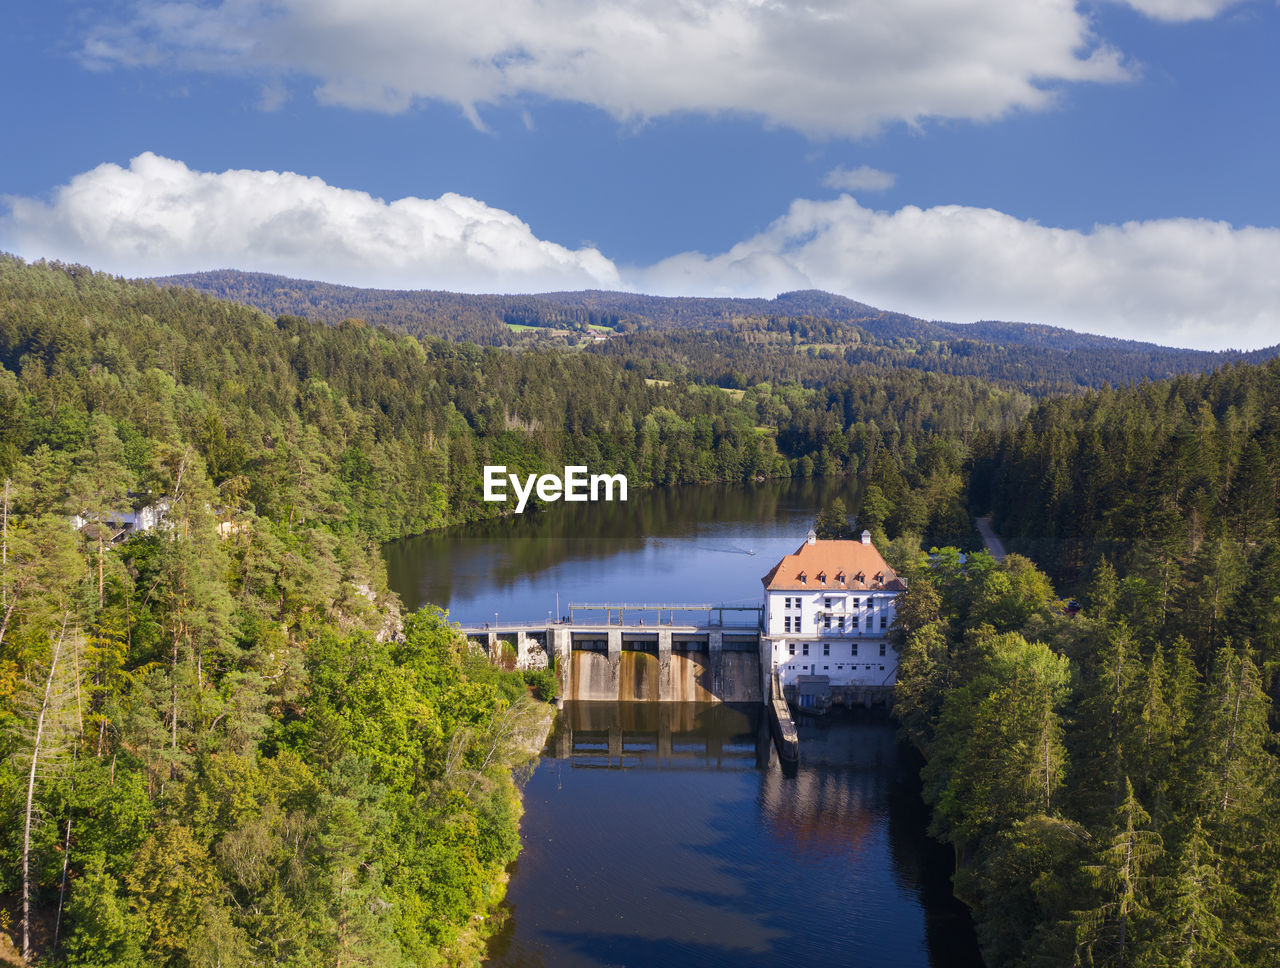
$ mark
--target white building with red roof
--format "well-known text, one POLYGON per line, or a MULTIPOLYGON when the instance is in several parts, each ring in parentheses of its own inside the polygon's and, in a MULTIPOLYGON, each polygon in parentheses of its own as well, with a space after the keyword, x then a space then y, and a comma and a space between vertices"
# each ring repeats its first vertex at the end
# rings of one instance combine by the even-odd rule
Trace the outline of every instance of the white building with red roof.
POLYGON ((762 580, 765 589, 764 640, 772 659, 771 670, 778 672, 783 687, 798 686, 801 697, 810 690, 820 695, 840 687, 891 687, 896 680, 897 654, 888 637, 895 617, 896 597, 907 588, 872 543, 869 531, 863 531, 860 540, 818 540, 812 530, 795 553, 785 556, 762 580))

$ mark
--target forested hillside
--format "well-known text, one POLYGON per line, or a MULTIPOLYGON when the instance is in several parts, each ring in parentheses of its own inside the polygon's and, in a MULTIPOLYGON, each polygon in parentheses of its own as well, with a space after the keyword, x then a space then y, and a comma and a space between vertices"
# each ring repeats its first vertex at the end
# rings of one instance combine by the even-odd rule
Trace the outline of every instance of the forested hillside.
POLYGON ((791 471, 774 446, 774 434, 756 430, 757 414, 723 393, 652 385, 603 359, 551 351, 518 353, 391 335, 356 322, 330 328, 290 316, 272 320, 254 310, 180 290, 129 284, 75 268, 28 268, 4 263, 4 314, 0 321, 0 362, 4 367, 4 439, 0 470, 45 445, 67 456, 80 446, 117 446, 88 427, 93 419, 110 421, 137 493, 159 492, 144 442, 179 436, 197 452, 216 487, 241 478, 245 501, 274 517, 317 518, 386 539, 497 511, 481 505, 481 466, 488 461, 528 474, 581 462, 634 474, 635 483, 733 479, 791 471))
POLYGON ((1083 602, 1075 618, 1064 611, 1047 578, 1016 554, 999 568, 986 556, 944 555, 916 566, 901 614, 902 663, 897 710, 906 732, 927 757, 924 775, 937 833, 957 848, 957 892, 972 905, 990 965, 1261 966, 1280 958, 1280 899, 1272 873, 1280 862, 1280 756, 1276 699, 1280 697, 1280 363, 1262 366, 1233 366, 1213 374, 1044 401, 1021 423, 977 445, 969 483, 974 506, 990 508, 1007 543, 1030 554, 1083 602))
POLYGON ((74 965, 431 964, 476 945, 473 916, 501 898, 505 865, 516 855, 519 806, 511 770, 535 749, 548 713, 519 676, 476 661, 436 614, 401 618, 385 584, 375 533, 444 518, 448 477, 417 485, 409 465, 431 453, 429 411, 396 381, 428 357, 411 339, 315 328, 181 292, 162 293, 71 267, 27 267, 8 259, 0 264, 0 473, 4 486, 0 570, 0 880, 7 930, 44 963, 74 965), (142 504, 165 511, 161 527, 118 535, 114 521, 142 504), (361 465, 361 446, 388 463, 361 465))
POLYGON ((1192 351, 1173 351, 1139 343, 1120 350, 1071 333, 1075 340, 1052 339, 1043 343, 983 341, 975 336, 931 338, 903 337, 885 340, 860 327, 807 317, 745 318, 713 331, 645 331, 618 337, 593 347, 591 351, 620 359, 641 373, 664 378, 701 376, 723 386, 747 386, 762 380, 796 381, 812 387, 849 377, 850 372, 876 373, 891 369, 973 377, 1004 386, 1015 386, 1042 397, 1110 384, 1125 384, 1195 372, 1240 359, 1239 354, 1205 354, 1192 351))
POLYGON ((632 476, 633 485, 853 473, 862 481, 866 521, 948 542, 970 538, 963 470, 969 440, 1009 425, 1032 407, 1029 396, 969 380, 898 371, 811 387, 761 384, 742 394, 699 383, 652 383, 612 359, 567 350, 486 348, 394 334, 357 322, 326 326, 66 265, 35 265, 0 259, 0 482, 4 482, 0 589, 0 881, 12 932, 53 964, 431 964, 461 958, 475 939, 468 926, 501 897, 501 873, 518 846, 512 769, 536 747, 548 677, 523 678, 476 662, 434 614, 402 618, 385 585, 377 540, 498 513, 481 501, 481 465, 492 461, 529 474, 575 462, 632 476), (117 523, 144 509, 162 509, 162 527, 130 532, 117 523))
MULTIPOLYGON (((1057 335, 1018 328, 1044 362, 996 342, 880 338, 852 302, 819 319, 824 294, 782 296, 788 309, 648 332, 622 296, 547 295, 563 327, 617 325, 632 331, 585 352, 556 339, 484 347, 339 320, 272 316, 192 291, 0 258, 0 889, 20 937, 25 884, 33 947, 49 964, 79 965, 433 964, 464 959, 477 943, 474 918, 502 896, 502 871, 518 848, 513 776, 544 725, 551 676, 518 676, 476 661, 435 613, 403 617, 386 589, 378 541, 482 517, 481 466, 506 463, 514 473, 558 472, 565 463, 628 475, 633 486, 848 474, 857 480, 854 510, 911 584, 902 603, 897 717, 923 756, 935 832, 956 848, 957 891, 973 912, 991 966, 1272 964, 1280 899, 1269 873, 1280 863, 1280 778, 1274 701, 1280 676, 1280 362, 1082 392, 1090 359, 1141 381, 1140 357, 1211 364, 1211 357, 1109 356, 1113 347, 1089 337, 1065 354, 1057 335), (972 549, 971 513, 990 511, 1010 546, 1033 557, 999 564, 972 549), (112 523, 144 508, 164 508, 165 527, 130 533, 112 523), (1057 593, 1078 595, 1084 610, 1073 618, 1057 593)), ((687 319, 707 320, 718 300, 681 302, 687 319)))
POLYGON ((1226 636, 1240 644, 1248 640, 1268 669, 1280 661, 1280 611, 1276 607, 1280 586, 1280 362, 1263 365, 1229 367, 1209 375, 1048 401, 1037 407, 1022 424, 983 444, 973 470, 974 501, 994 509, 996 525, 1011 543, 1046 564, 1055 576, 1070 584, 1092 575, 1107 561, 1123 575, 1139 628, 1153 635, 1185 634, 1204 657, 1226 636))
POLYGON ((673 298, 604 291, 558 292, 529 295, 481 295, 423 290, 374 290, 251 272, 221 270, 156 278, 159 284, 188 287, 225 299, 252 305, 272 314, 296 314, 332 323, 351 316, 421 334, 446 335, 486 343, 505 323, 542 328, 600 326, 619 331, 637 327, 706 329, 725 325, 740 317, 775 314, 810 315, 846 322, 879 314, 873 307, 821 292, 787 293, 774 300, 682 297, 673 298))
MULTIPOLYGON (((955 893, 971 906, 986 962, 991 966, 1263 966, 1276 962, 1280 920, 1273 872, 1280 861, 1280 772, 1272 700, 1275 669, 1264 657, 1275 644, 1194 629, 1152 629, 1151 603, 1140 583, 1102 566, 1082 596, 1085 609, 1075 618, 1065 615, 1048 579, 1026 559, 1013 554, 999 566, 984 552, 967 558, 946 553, 909 568, 910 585, 899 610, 900 667, 895 712, 906 734, 925 756, 924 793, 933 810, 932 832, 956 849, 955 893)), ((1187 580, 1187 593, 1212 594, 1212 581, 1187 580)))
POLYGON ((421 336, 463 339, 485 345, 504 345, 531 340, 563 341, 588 332, 642 334, 621 342, 615 337, 597 350, 655 367, 673 367, 722 382, 749 373, 757 379, 825 381, 847 364, 904 367, 1006 382, 1045 393, 1080 387, 1101 387, 1207 371, 1233 361, 1262 361, 1276 355, 1280 346, 1248 353, 1217 353, 1177 349, 1016 322, 953 323, 921 320, 820 291, 789 292, 772 299, 667 297, 596 291, 499 296, 427 291, 368 290, 270 275, 225 270, 169 277, 158 282, 185 286, 261 309, 272 315, 297 315, 334 324, 351 317, 421 336))
MULTIPOLYGON (((128 283, 72 267, 26 267, 13 259, 3 263, 6 313, 0 319, 0 363, 6 368, 4 444, 0 444, 0 472, 44 443, 59 451, 81 446, 89 413, 110 412, 122 441, 179 431, 199 453, 216 485, 242 477, 248 502, 272 512, 340 521, 383 539, 498 512, 481 501, 481 466, 500 462, 521 473, 557 471, 570 462, 627 474, 634 486, 853 473, 892 487, 894 506, 913 507, 912 491, 943 471, 958 478, 969 440, 1012 423, 1031 407, 1028 395, 981 382, 907 371, 845 372, 819 386, 760 382, 742 394, 699 383, 645 380, 635 369, 596 355, 533 347, 512 351, 397 336, 353 321, 329 328, 288 316, 272 321, 255 311, 179 289, 128 283), (307 487, 306 506, 288 504, 277 492, 291 481, 307 487), (174 406, 173 426, 160 420, 155 411, 174 406), (915 457, 926 452, 948 454, 919 466, 915 457)), ((152 490, 144 463, 136 463, 138 493, 152 490)), ((906 510, 911 531, 923 533, 917 512, 906 510)))

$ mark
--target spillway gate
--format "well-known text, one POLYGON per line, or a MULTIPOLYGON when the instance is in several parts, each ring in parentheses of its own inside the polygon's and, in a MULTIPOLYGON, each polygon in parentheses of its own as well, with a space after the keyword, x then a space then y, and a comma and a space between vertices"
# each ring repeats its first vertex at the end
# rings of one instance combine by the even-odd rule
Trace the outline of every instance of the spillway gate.
POLYGON ((595 605, 573 604, 564 620, 535 623, 499 623, 462 627, 463 634, 494 661, 518 669, 554 668, 559 679, 562 700, 683 702, 768 702, 769 644, 762 639, 760 606, 607 603, 595 605), (681 621, 686 616, 701 617, 701 621, 681 621))

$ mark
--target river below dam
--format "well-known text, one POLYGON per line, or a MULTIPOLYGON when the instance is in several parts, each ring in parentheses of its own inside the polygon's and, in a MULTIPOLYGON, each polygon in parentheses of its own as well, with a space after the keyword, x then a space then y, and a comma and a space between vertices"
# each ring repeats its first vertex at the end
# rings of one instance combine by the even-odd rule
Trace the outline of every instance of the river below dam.
MULTIPOLYGON (((708 703, 568 702, 524 789, 523 852, 511 872, 507 920, 491 944, 488 965, 498 968, 585 968, 589 966, 698 966, 878 965, 908 968, 969 968, 982 965, 966 909, 950 897, 950 852, 926 837, 927 812, 919 798, 918 762, 896 742, 896 727, 878 710, 799 722, 801 762, 784 768, 776 756, 761 706, 708 703)), ((823 481, 637 491, 626 504, 570 505, 395 542, 385 548, 390 584, 410 609, 434 602, 461 623, 544 619, 565 613, 571 602, 760 604, 764 572, 799 546, 818 509, 838 495, 850 501, 847 482, 823 481)))

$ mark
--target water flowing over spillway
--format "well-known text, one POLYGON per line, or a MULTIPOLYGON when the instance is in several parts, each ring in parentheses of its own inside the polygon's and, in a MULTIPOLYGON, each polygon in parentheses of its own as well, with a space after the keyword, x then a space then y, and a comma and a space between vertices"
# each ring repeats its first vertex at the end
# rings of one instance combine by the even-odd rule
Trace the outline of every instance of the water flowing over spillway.
MULTIPOLYGON (((723 651, 715 652, 677 630, 664 680, 660 657, 638 640, 649 635, 647 626, 611 658, 605 642, 583 642, 570 655, 570 697, 524 793, 523 852, 513 868, 508 897, 510 917, 490 948, 494 968, 586 968, 623 965, 677 968, 866 964, 927 968, 974 968, 981 965, 966 911, 950 897, 950 851, 927 840, 915 761, 897 745, 895 726, 879 711, 800 723, 800 764, 784 768, 775 755, 761 701, 759 654, 725 628, 723 651)), ((759 604, 765 570, 800 543, 818 508, 840 494, 839 484, 798 482, 747 488, 697 488, 637 493, 627 505, 569 507, 397 543, 386 550, 391 584, 410 607, 435 601, 463 624, 552 620, 573 601, 641 600, 759 604), (754 548, 756 556, 723 553, 729 547, 754 548)))
POLYGON ((567 691, 570 699, 584 701, 761 702, 760 663, 756 653, 727 651, 718 655, 719 673, 713 672, 711 656, 704 652, 673 653, 669 660, 670 689, 660 690, 662 668, 659 656, 643 651, 623 650, 615 661, 607 653, 591 650, 573 650, 567 691))

